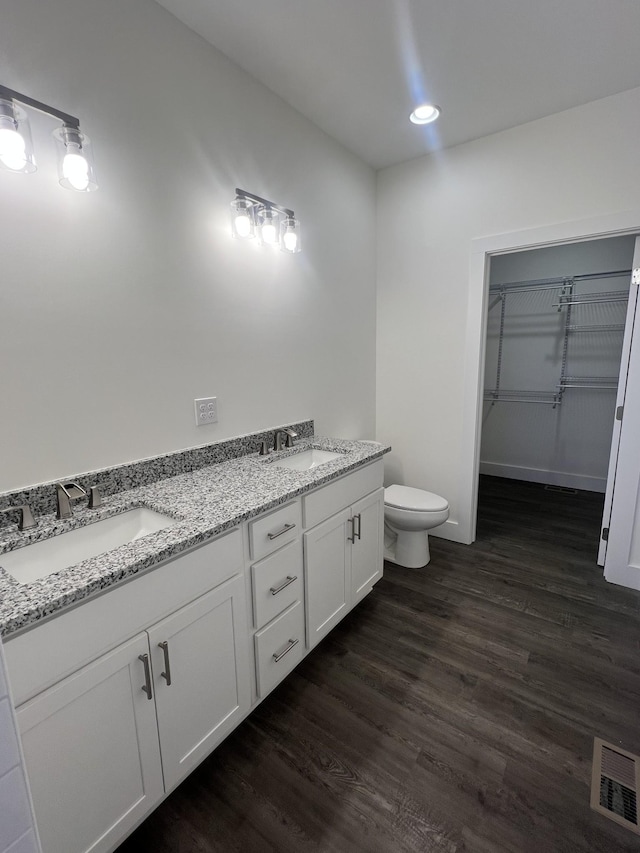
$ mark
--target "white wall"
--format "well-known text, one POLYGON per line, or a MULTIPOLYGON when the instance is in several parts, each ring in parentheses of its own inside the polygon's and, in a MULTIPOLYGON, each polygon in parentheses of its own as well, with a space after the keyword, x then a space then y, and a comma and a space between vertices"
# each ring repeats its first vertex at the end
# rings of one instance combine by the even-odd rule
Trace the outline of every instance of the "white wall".
POLYGON ((469 542, 469 518, 462 518, 469 501, 469 439, 463 424, 468 305, 478 310, 483 301, 469 291, 472 239, 610 214, 636 207, 640 182, 640 88, 379 172, 378 178, 378 242, 377 437, 394 445, 387 463, 386 480, 429 489, 448 497, 452 508, 450 521, 437 532, 469 542))
MULTIPOLYGON (((559 406, 536 403, 490 402, 484 403, 480 473, 605 492, 616 397, 614 386, 611 390, 567 389, 559 406)), ((561 288, 557 288, 537 291, 507 291, 501 365, 501 389, 556 392, 562 366, 566 311, 555 308, 561 288)), ((633 237, 619 237, 501 255, 491 260, 490 285, 549 278, 569 277, 631 269, 635 241, 633 237)), ((568 334, 566 374, 570 376, 618 377, 627 302, 602 303, 572 306, 571 325, 619 325, 621 330, 579 331, 568 334)), ((496 386, 501 305, 497 303, 488 313, 484 388, 490 389, 496 386)), ((629 290, 630 274, 575 282, 575 294, 629 290)))
POLYGON ((93 141, 100 188, 95 194, 77 194, 58 187, 50 118, 30 113, 40 170, 33 176, 0 173, 0 196, 3 211, 0 352, 2 366, 0 491, 191 446, 312 416, 320 433, 349 437, 373 435, 375 412, 375 177, 373 171, 150 0, 22 0, 4 7, 0 31, 1 83, 77 116, 93 141), (231 240, 228 213, 236 185, 294 209, 302 223, 303 253, 290 257, 231 240), (195 428, 193 398, 218 396, 219 425, 195 428))
POLYGON ((0 641, 0 853, 39 853, 40 849, 35 829, 31 803, 26 783, 25 774, 13 708, 8 692, 3 650, 0 641))

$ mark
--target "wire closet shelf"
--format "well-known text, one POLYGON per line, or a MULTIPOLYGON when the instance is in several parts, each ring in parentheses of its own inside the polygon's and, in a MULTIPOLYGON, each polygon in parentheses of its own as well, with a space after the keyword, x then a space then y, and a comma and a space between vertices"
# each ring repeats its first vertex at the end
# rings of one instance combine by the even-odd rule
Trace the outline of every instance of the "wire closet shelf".
POLYGON ((492 405, 499 402, 532 403, 556 407, 561 405, 564 393, 568 390, 617 391, 618 378, 601 376, 571 376, 567 374, 569 339, 572 334, 584 332, 624 332, 624 323, 572 323, 572 310, 573 306, 614 304, 627 303, 629 290, 581 293, 575 292, 575 285, 583 282, 631 276, 631 270, 618 270, 610 272, 512 282, 494 285, 489 288, 489 313, 500 304, 500 315, 495 388, 484 389, 484 400, 492 405), (558 290, 558 296, 552 307, 565 314, 562 344, 562 359, 559 379, 553 391, 533 391, 529 389, 505 389, 501 387, 503 363, 507 299, 509 295, 544 291, 558 290))

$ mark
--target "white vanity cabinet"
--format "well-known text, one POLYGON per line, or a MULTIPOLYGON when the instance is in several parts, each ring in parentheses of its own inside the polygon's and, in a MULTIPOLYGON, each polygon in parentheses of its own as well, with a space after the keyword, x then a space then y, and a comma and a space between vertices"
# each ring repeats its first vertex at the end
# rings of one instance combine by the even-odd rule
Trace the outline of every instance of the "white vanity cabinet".
POLYGON ((307 639, 309 648, 313 648, 373 586, 383 575, 383 531, 384 491, 382 487, 382 462, 371 464, 310 494, 303 499, 305 520, 304 551, 307 639))
POLYGON ((205 544, 195 548, 7 640, 4 647, 43 853, 111 853, 143 818, 264 698, 373 586, 383 573, 383 463, 378 459, 303 496, 284 503, 205 544))
POLYGON ((10 680, 16 672, 17 696, 33 692, 43 675, 37 663, 42 656, 57 660, 59 669, 67 670, 72 659, 83 654, 83 647, 109 647, 143 620, 149 626, 16 707, 38 827, 45 853, 106 853, 114 848, 141 819, 230 732, 251 708, 251 684, 241 538, 238 530, 85 604, 6 643, 10 680), (176 609, 194 591, 199 597, 176 609), (62 653, 52 655, 52 642, 62 653), (109 628, 103 620, 109 613, 109 628))

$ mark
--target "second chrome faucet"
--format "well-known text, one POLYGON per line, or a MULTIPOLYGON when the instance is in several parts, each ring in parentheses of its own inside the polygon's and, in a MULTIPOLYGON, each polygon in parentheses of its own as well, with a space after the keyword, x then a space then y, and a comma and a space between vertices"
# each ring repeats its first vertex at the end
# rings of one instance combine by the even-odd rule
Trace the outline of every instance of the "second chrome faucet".
POLYGON ((293 439, 297 438, 297 433, 293 430, 289 428, 283 428, 275 431, 274 438, 274 450, 278 451, 282 450, 282 435, 286 436, 285 446, 289 448, 293 447, 293 439))
MULTIPOLYGON (((72 517, 72 501, 88 496, 86 490, 76 482, 70 482, 66 483, 58 482, 56 486, 57 509, 56 516, 59 519, 67 519, 72 517)), ((98 508, 101 504, 101 498, 98 490, 96 486, 91 486, 88 498, 88 504, 89 508, 98 508)))

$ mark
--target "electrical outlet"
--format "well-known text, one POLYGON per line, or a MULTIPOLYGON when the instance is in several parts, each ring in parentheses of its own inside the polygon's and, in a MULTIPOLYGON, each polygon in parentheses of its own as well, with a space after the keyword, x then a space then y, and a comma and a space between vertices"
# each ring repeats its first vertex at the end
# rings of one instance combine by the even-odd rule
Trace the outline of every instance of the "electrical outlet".
POLYGON ((217 414, 217 397, 211 397, 207 398, 198 398, 194 400, 196 426, 200 426, 213 423, 217 423, 218 419, 217 414))

